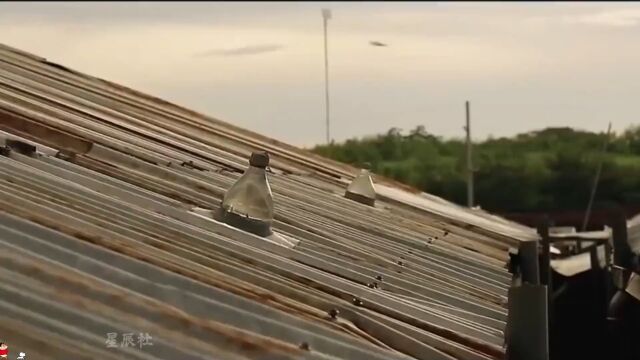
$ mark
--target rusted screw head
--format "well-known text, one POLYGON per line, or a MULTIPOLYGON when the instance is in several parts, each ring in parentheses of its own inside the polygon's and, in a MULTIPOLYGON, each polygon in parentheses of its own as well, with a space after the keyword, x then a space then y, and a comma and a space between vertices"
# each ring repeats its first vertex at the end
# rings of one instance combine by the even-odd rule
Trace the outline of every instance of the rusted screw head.
POLYGON ((329 313, 328 311, 330 318, 336 320, 339 314, 339 310, 334 308, 334 309, 329 310, 329 313))
POLYGON ((306 342, 302 342, 299 346, 299 348, 303 350, 310 351, 310 345, 306 342))

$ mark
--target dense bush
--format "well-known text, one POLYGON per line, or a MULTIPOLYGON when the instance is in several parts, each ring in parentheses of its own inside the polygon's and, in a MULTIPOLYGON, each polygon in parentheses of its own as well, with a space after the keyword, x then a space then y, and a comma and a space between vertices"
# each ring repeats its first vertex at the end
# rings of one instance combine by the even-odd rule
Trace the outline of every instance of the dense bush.
MULTIPOLYGON (((576 210, 585 208, 599 160, 605 134, 598 134, 566 128, 551 128, 515 136, 511 138, 489 139, 483 142, 474 144, 474 156, 476 201, 485 209, 497 212, 512 212, 576 210)), ((318 146, 312 150, 319 154, 360 167, 369 166, 372 171, 414 186, 457 203, 464 204, 466 200, 465 147, 464 141, 459 139, 443 139, 428 133, 423 127, 418 127, 404 136, 399 129, 393 128, 383 135, 349 140, 343 143, 318 146)), ((603 161, 603 169, 596 199, 600 203, 640 204, 640 127, 634 127, 621 134, 613 134, 603 161)))

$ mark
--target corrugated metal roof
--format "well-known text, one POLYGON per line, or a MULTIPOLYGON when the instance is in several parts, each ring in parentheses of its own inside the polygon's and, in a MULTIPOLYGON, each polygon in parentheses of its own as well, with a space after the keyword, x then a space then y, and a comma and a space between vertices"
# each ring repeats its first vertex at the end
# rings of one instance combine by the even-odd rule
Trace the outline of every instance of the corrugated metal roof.
POLYGON ((504 267, 508 247, 536 235, 534 231, 485 214, 474 213, 428 195, 413 194, 380 177, 375 178, 379 198, 374 208, 343 198, 344 190, 358 170, 117 85, 78 73, 29 54, 0 45, 0 139, 21 139, 36 146, 38 152, 5 151, 0 160, 0 340, 39 359, 240 359, 502 359, 507 294, 512 279, 504 267), (298 243, 292 249, 215 221, 208 214, 218 210, 222 196, 247 166, 248 154, 257 149, 268 151, 272 160, 269 178, 275 201, 274 231, 298 243), (153 345, 121 346, 124 334, 150 334, 153 345), (109 334, 119 335, 117 346, 108 342, 109 334))

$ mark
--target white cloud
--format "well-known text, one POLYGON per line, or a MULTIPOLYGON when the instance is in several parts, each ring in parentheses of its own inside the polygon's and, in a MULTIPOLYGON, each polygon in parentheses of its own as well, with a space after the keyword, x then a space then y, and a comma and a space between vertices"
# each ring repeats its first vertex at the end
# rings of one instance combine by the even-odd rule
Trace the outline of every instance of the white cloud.
POLYGON ((631 27, 640 25, 640 8, 628 8, 630 9, 608 10, 600 11, 595 13, 578 15, 567 16, 563 17, 563 20, 568 23, 594 25, 618 27, 631 27))
POLYGON ((222 49, 213 49, 200 53, 193 55, 196 57, 223 56, 241 56, 262 54, 281 50, 283 47, 283 45, 275 44, 261 44, 259 45, 250 45, 232 48, 222 49))

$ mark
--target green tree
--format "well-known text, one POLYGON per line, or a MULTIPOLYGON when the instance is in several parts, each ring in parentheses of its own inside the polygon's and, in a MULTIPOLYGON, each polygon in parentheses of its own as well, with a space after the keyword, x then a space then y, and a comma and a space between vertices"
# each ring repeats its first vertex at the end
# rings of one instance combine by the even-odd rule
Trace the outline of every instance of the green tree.
MULTIPOLYGON (((569 128, 548 128, 521 134, 508 138, 490 138, 483 142, 474 144, 474 163, 478 170, 475 177, 476 199, 483 208, 496 212, 519 212, 565 210, 583 210, 586 206, 600 155, 604 134, 576 130, 569 128)), ((443 139, 429 133, 424 126, 418 126, 403 136, 399 128, 392 128, 387 133, 372 137, 348 140, 343 143, 318 146, 312 150, 325 156, 360 167, 369 162, 373 171, 461 204, 466 203, 465 144, 461 139, 443 139)), ((612 136, 608 152, 603 160, 603 169, 595 203, 640 203, 640 125, 628 129, 621 134, 612 136)))

